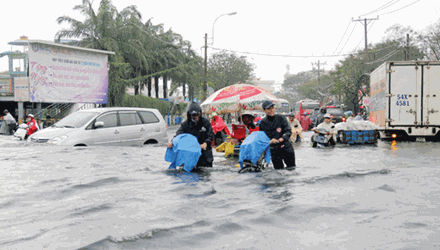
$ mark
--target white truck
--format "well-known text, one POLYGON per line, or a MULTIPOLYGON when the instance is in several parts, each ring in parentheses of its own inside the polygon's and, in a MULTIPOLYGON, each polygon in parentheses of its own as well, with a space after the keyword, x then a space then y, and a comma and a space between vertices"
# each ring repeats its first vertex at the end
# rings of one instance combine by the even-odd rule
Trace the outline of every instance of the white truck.
POLYGON ((369 117, 372 122, 379 126, 379 134, 382 139, 420 140, 440 141, 440 112, 440 61, 394 61, 392 62, 385 62, 370 74, 370 102, 369 117))

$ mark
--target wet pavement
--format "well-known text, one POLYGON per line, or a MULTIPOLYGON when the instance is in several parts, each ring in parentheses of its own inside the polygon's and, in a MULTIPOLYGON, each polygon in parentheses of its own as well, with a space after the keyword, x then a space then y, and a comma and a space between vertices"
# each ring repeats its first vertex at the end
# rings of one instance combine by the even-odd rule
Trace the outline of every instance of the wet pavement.
MULTIPOLYGON (((440 217, 439 166, 440 144, 427 142, 379 142, 375 145, 351 146, 339 145, 333 148, 311 148, 309 141, 312 132, 303 132, 307 142, 295 144, 298 170, 292 171, 268 169, 260 173, 238 174, 237 158, 225 158, 223 154, 214 152, 214 168, 195 173, 168 170, 169 163, 164 161, 166 145, 151 145, 140 147, 92 147, 82 148, 36 145, 11 140, 9 136, 0 136, 0 249, 440 249, 440 217)), ((178 127, 170 125, 169 136, 173 136, 178 127)))

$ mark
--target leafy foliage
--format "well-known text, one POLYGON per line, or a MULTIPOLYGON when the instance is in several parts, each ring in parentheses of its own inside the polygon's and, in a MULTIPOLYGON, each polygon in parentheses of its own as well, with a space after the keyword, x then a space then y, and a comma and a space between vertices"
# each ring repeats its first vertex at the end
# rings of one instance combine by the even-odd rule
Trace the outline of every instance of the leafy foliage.
MULTIPOLYGON (((120 104, 115 106, 128 107, 133 107, 150 108, 154 108, 158 109, 161 114, 164 115, 170 113, 172 105, 170 102, 154 98, 141 95, 133 95, 125 94, 120 104)), ((183 105, 181 106, 176 106, 176 107, 172 109, 172 114, 180 114, 182 113, 184 108, 183 105)))
POLYGON ((208 77, 209 85, 213 87, 216 90, 220 89, 227 86, 235 84, 239 82, 246 82, 249 78, 253 76, 253 71, 255 66, 247 61, 245 57, 239 57, 233 53, 229 53, 222 51, 223 52, 216 53, 212 55, 208 62, 208 77))
MULTIPOLYGON (((140 94, 139 87, 148 84, 151 90, 151 78, 167 77, 186 84, 198 86, 201 82, 194 82, 192 76, 199 71, 199 67, 189 64, 200 64, 201 60, 191 48, 191 43, 183 40, 182 36, 170 30, 164 31, 163 24, 155 25, 149 20, 143 24, 141 14, 135 6, 128 6, 119 12, 112 4, 110 0, 101 0, 97 13, 93 8, 91 0, 83 0, 81 5, 74 6, 74 10, 78 10, 84 16, 84 20, 80 21, 67 16, 62 16, 57 19, 58 23, 68 23, 70 28, 60 30, 56 35, 56 39, 67 38, 80 38, 75 44, 83 47, 116 52, 109 56, 110 71, 109 76, 109 106, 121 104, 126 88, 130 86, 135 88, 135 93, 140 94)), ((177 82, 176 85, 183 85, 177 82)), ((166 88, 164 92, 166 98, 166 88)))

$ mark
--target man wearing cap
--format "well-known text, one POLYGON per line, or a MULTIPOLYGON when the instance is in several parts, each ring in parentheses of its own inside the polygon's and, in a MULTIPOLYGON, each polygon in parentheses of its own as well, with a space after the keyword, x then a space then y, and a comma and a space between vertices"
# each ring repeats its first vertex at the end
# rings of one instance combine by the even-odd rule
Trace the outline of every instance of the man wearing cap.
POLYGON ((11 115, 7 109, 3 110, 4 116, 1 118, 3 122, 0 128, 0 134, 6 134, 11 135, 13 132, 13 130, 16 126, 16 121, 12 115, 11 115))
POLYGON ((32 114, 28 114, 26 119, 28 127, 27 129, 26 127, 27 132, 25 137, 24 138, 25 140, 31 135, 37 131, 39 129, 37 124, 35 120, 33 115, 32 114))
POLYGON ((290 141, 290 137, 292 133, 289 123, 285 117, 280 115, 275 115, 275 111, 274 104, 270 101, 265 101, 262 106, 264 111, 266 115, 261 121, 260 126, 260 131, 264 131, 270 140, 270 149, 272 162, 275 169, 283 169, 286 163, 286 170, 294 170, 296 167, 295 160, 295 156, 293 147, 290 141))
POLYGON ((331 121, 331 115, 327 113, 327 114, 324 115, 324 122, 323 122, 316 127, 316 129, 324 129, 328 131, 328 135, 331 136, 330 141, 329 139, 330 144, 334 145, 336 141, 335 125, 331 121))
MULTIPOLYGON (((186 133, 194 135, 198 140, 199 143, 202 150, 202 154, 200 157, 196 167, 212 167, 213 160, 212 147, 212 143, 214 139, 214 133, 210 121, 206 118, 202 117, 202 108, 195 102, 191 103, 187 113, 188 118, 181 124, 180 128, 176 131, 176 136, 180 134, 186 133)), ((172 148, 172 142, 167 143, 167 147, 172 148)))

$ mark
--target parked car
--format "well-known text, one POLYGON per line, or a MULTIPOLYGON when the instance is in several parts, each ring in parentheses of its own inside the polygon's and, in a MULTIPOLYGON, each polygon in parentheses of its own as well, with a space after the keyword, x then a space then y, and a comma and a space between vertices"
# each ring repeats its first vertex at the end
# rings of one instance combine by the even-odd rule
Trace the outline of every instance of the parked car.
POLYGON ((48 128, 38 131, 29 137, 28 141, 35 143, 44 143, 60 145, 85 146, 94 145, 118 145, 128 146, 164 142, 168 142, 167 126, 162 116, 157 109, 141 108, 116 107, 114 108, 102 108, 81 110, 67 116, 48 128))
POLYGON ((326 106, 327 113, 329 113, 330 114, 332 118, 332 122, 335 123, 344 122, 345 120, 344 111, 342 107, 340 106, 326 106))
POLYGON ((322 115, 321 116, 321 111, 322 109, 326 109, 326 113, 330 114, 332 118, 331 117, 331 121, 334 123, 337 123, 345 121, 344 112, 344 111, 343 107, 339 106, 329 106, 321 107, 318 112, 317 118, 315 124, 315 126, 319 125, 320 123, 324 122, 324 119, 322 115))

